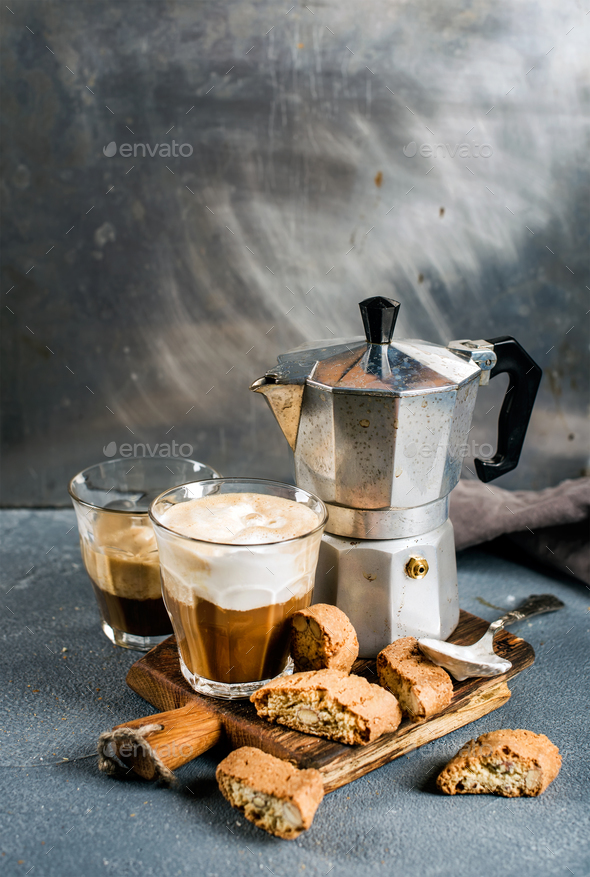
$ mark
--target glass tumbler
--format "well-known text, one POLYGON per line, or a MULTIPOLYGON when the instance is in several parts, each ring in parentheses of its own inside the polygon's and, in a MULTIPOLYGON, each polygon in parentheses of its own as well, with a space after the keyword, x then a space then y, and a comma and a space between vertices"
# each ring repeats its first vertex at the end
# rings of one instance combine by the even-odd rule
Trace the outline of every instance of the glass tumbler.
MULTIPOLYGON (((200 693, 228 699, 245 698, 270 679, 293 671, 289 655, 289 617, 292 612, 310 605, 320 544, 327 517, 326 507, 320 499, 297 487, 276 482, 242 478, 223 478, 182 485, 165 492, 151 504, 150 513, 157 539, 161 565, 163 594, 177 640, 181 671, 193 689, 200 693), (230 542, 235 520, 212 500, 228 494, 262 495, 256 500, 265 511, 265 520, 274 525, 272 500, 277 497, 305 506, 305 513, 290 509, 291 514, 304 516, 307 529, 302 535, 271 541, 230 542), (203 498, 210 513, 216 518, 214 538, 192 538, 169 514, 179 504, 203 498), (228 542, 222 541, 227 530, 228 542)), ((244 497, 236 496, 231 502, 248 503, 244 497)), ((187 520, 194 513, 189 506, 187 520)))
POLYGON ((117 645, 146 652, 173 632, 162 598, 158 549, 148 511, 150 502, 165 489, 184 482, 218 477, 216 471, 201 463, 183 458, 130 457, 123 459, 112 459, 83 470, 70 481, 69 490, 76 513, 82 557, 93 586, 101 617, 101 626, 107 637, 117 645))

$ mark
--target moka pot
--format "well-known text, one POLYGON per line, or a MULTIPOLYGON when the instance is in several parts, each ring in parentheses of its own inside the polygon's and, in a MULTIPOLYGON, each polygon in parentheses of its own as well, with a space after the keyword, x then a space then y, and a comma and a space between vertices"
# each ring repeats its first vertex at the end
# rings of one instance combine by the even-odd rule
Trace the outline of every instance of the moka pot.
POLYGON ((417 339, 392 339, 400 303, 378 296, 359 303, 366 337, 315 342, 278 357, 278 364, 250 387, 264 395, 293 451, 297 485, 321 497, 330 511, 315 584, 314 601, 337 604, 350 618, 358 633, 361 657, 371 657, 396 638, 409 635, 447 638, 458 623, 459 609, 453 529, 448 517, 449 495, 459 479, 478 388, 500 372, 508 372, 510 381, 499 418, 497 450, 493 459, 474 461, 478 477, 487 483, 517 466, 542 371, 513 337, 452 341, 446 347, 417 339))

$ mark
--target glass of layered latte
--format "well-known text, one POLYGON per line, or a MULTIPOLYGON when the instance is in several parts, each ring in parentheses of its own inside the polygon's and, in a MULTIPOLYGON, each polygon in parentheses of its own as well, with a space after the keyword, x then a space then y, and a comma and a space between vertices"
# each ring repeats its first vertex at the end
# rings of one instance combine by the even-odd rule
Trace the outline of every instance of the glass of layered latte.
POLYGON ((182 458, 130 457, 123 459, 112 459, 84 470, 73 478, 69 487, 77 518, 82 557, 93 586, 101 617, 102 630, 117 645, 146 652, 173 632, 162 598, 158 552, 153 529, 148 513, 149 503, 164 490, 187 481, 194 482, 200 478, 211 479, 218 475, 213 469, 198 462, 182 458))
POLYGON ((290 672, 288 619, 291 613, 310 604, 321 538, 328 514, 322 501, 302 489, 276 482, 240 478, 224 478, 184 485, 165 492, 153 502, 149 509, 159 548, 163 594, 177 640, 182 673, 196 692, 228 699, 245 698, 271 678, 290 672))

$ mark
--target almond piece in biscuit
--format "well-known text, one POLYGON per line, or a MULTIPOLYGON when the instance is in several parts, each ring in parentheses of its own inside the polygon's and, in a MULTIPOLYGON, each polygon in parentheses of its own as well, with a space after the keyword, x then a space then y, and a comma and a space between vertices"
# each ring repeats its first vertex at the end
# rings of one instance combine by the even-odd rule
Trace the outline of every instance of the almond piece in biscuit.
POLYGON ((304 671, 326 669, 335 669, 349 672, 358 656, 359 646, 355 630, 345 613, 336 607, 328 604, 315 604, 305 609, 299 610, 291 615, 291 654, 297 671, 304 671))
POLYGON ((437 787, 446 794, 481 794, 490 793, 508 797, 531 797, 540 795, 556 777, 560 769, 561 759, 558 748, 544 735, 521 729, 516 730, 506 729, 488 733, 468 742, 462 749, 445 767, 437 778, 437 787))
POLYGON ((301 770, 290 764, 253 747, 246 746, 231 752, 217 767, 216 778, 221 792, 228 802, 258 827, 284 839, 294 839, 311 826, 316 811, 324 795, 323 781, 320 772, 313 769, 301 770))
POLYGON ((401 723, 401 711, 395 697, 379 685, 370 683, 364 678, 333 669, 303 672, 273 680, 254 693, 250 699, 255 705, 258 715, 298 731, 348 744, 366 744, 378 738, 382 733, 394 731, 401 723))
POLYGON ((414 719, 422 719, 427 718, 443 710, 451 701, 453 693, 453 683, 448 673, 428 659, 420 650, 417 639, 413 637, 405 637, 399 639, 382 650, 377 657, 377 670, 380 684, 392 692, 398 700, 403 713, 414 719))

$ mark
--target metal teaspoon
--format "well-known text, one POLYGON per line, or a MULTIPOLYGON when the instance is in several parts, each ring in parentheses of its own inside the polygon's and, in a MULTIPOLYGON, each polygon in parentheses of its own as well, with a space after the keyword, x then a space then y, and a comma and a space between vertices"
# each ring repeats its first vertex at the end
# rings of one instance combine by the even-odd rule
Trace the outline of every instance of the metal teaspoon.
POLYGON ((494 652, 493 644, 495 633, 506 625, 535 615, 559 610, 564 607, 564 603, 553 595, 530 595, 519 606, 491 624, 481 639, 469 646, 463 646, 430 638, 419 638, 418 642, 422 652, 436 664, 443 667, 458 681, 477 676, 491 677, 505 673, 512 667, 511 662, 501 657, 494 652))

